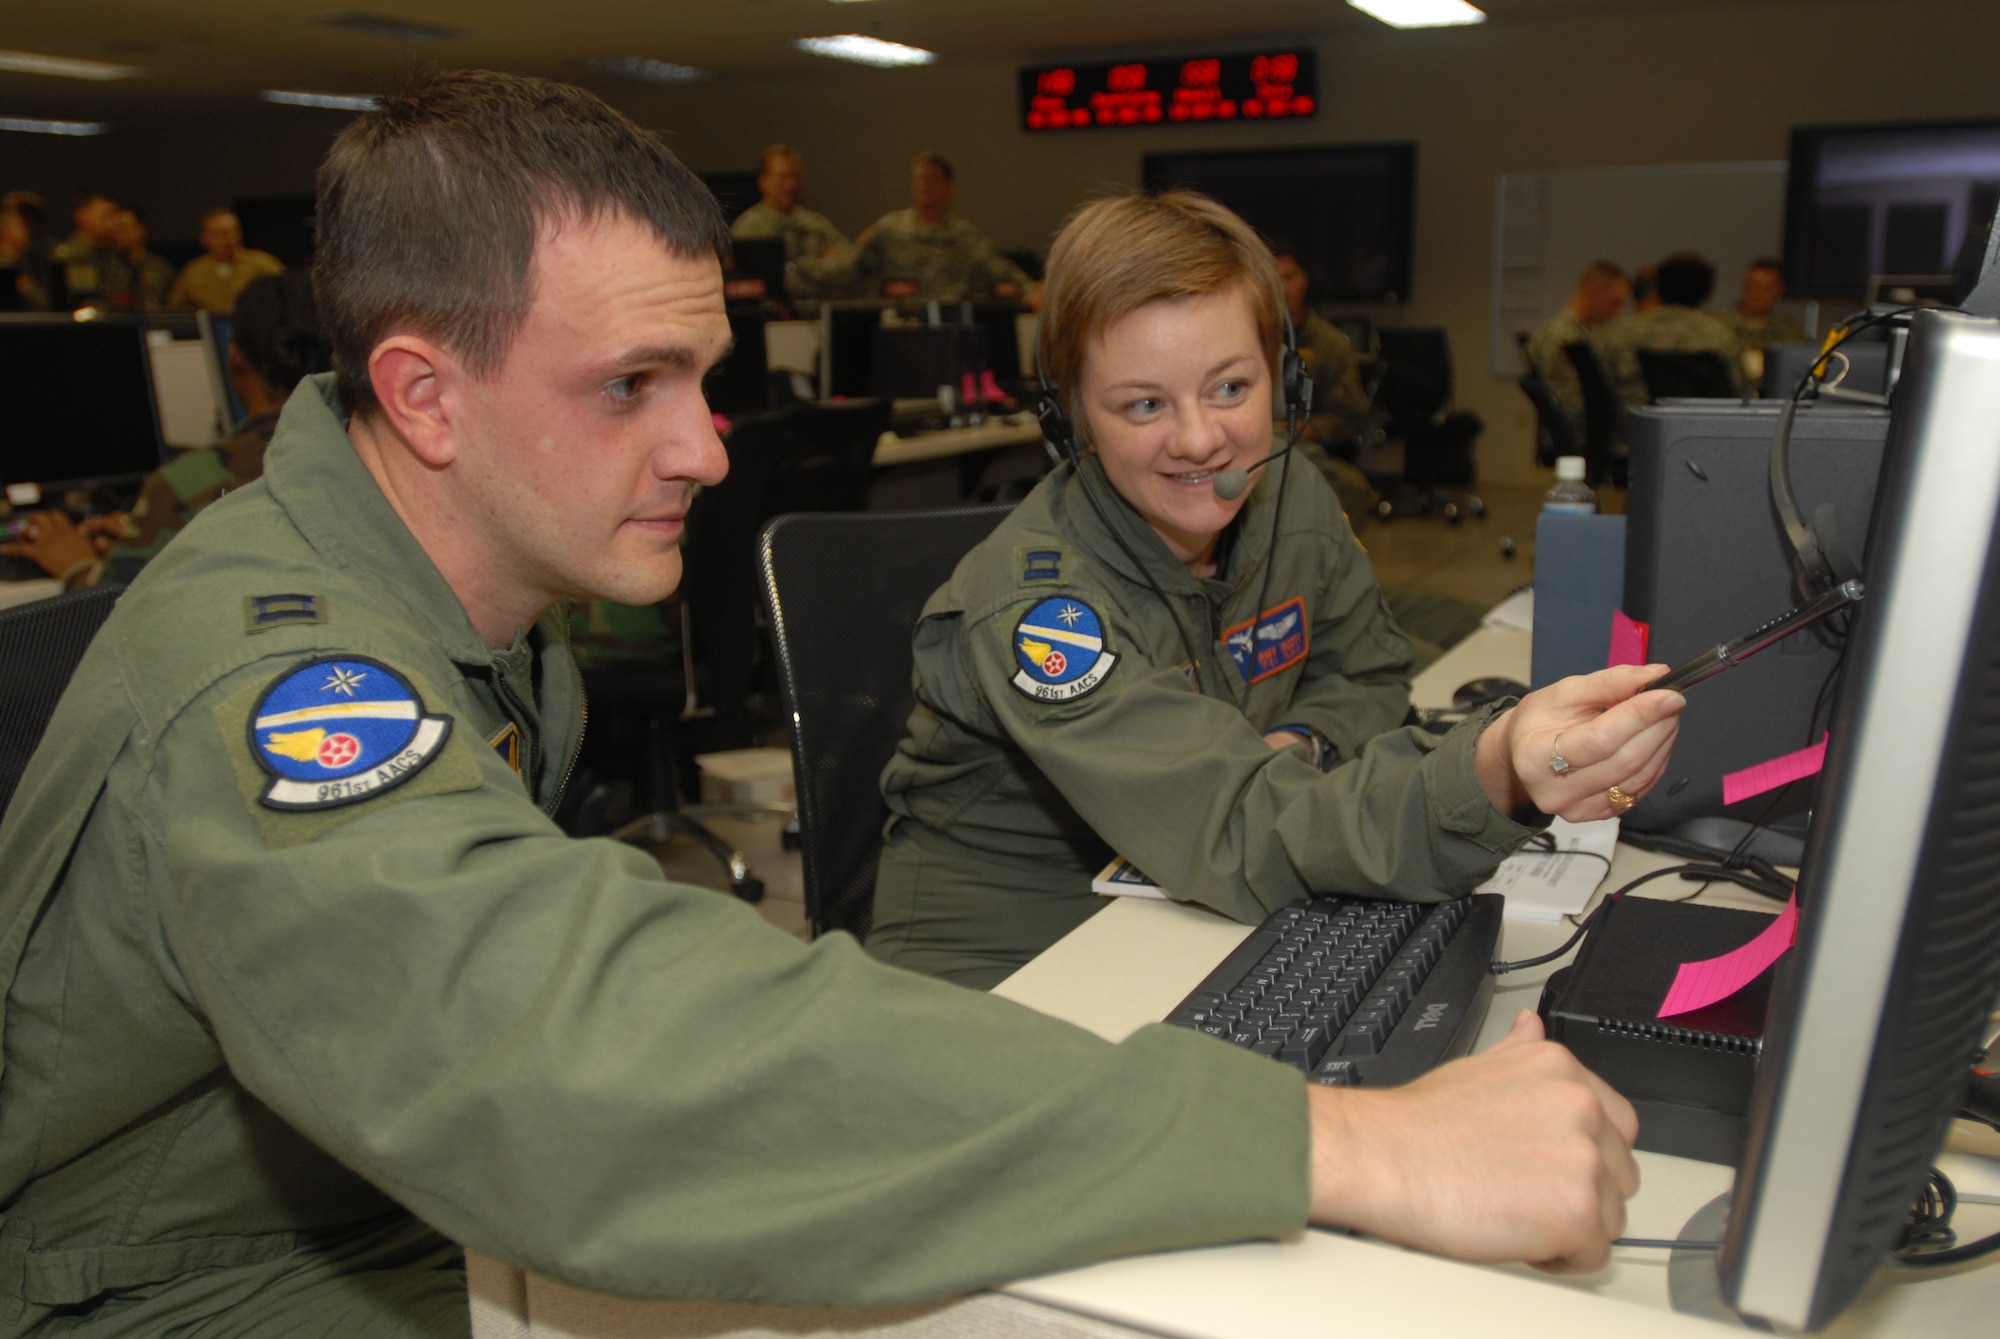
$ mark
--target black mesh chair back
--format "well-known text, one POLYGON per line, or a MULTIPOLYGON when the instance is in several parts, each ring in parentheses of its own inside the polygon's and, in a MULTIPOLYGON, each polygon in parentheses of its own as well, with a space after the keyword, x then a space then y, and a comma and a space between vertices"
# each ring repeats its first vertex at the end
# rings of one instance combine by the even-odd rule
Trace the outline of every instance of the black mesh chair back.
POLYGON ((1453 373, 1446 332, 1441 328, 1383 328, 1376 332, 1380 358, 1386 371, 1375 401, 1387 413, 1389 434, 1399 436, 1410 428, 1427 425, 1441 416, 1453 398, 1453 373))
POLYGON ((1539 370, 1531 366, 1518 380, 1520 387, 1535 409, 1538 423, 1536 460, 1539 465, 1550 467, 1558 457, 1584 454, 1573 422, 1557 401, 1551 387, 1539 370))
POLYGON ((1614 460, 1615 445, 1620 435, 1623 407, 1615 385, 1595 348, 1586 341, 1580 340, 1564 345, 1564 353, 1577 373, 1584 406, 1584 437, 1582 453, 1586 461, 1586 478, 1594 486, 1610 480, 1623 487, 1622 460, 1614 460))
POLYGON ((763 597, 777 655, 780 685, 791 728, 807 916, 815 934, 844 929, 861 938, 868 931, 886 808, 878 790, 880 774, 904 733, 913 704, 911 637, 923 605, 971 548, 990 533, 1010 507, 988 506, 951 511, 786 515, 770 523, 759 542, 763 597))
POLYGON ((708 704, 722 721, 715 747, 747 746, 752 714, 744 704, 756 690, 761 634, 758 628, 757 533, 764 521, 784 511, 859 510, 864 505, 876 439, 887 429, 892 406, 887 400, 861 400, 838 405, 801 404, 736 420, 725 439, 730 462, 728 475, 720 484, 703 490, 689 512, 682 596, 687 603, 693 646, 708 704))
POLYGON ((0 612, 0 815, 4 811, 40 742, 75 669, 125 587, 112 584, 63 595, 0 612))
POLYGON ((1709 351, 1660 350, 1642 348, 1635 350, 1650 401, 1673 398, 1735 399, 1739 394, 1728 360, 1721 354, 1709 351))

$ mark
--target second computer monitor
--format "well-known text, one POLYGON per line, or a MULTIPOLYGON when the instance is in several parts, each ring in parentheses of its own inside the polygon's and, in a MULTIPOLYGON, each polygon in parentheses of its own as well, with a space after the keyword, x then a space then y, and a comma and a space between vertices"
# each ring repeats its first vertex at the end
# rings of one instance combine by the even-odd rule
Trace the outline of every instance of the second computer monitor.
POLYGON ((138 321, 112 318, 81 322, 65 316, 0 318, 0 404, 7 408, 0 420, 0 483, 59 487, 139 479, 160 465, 162 450, 144 329, 138 321))

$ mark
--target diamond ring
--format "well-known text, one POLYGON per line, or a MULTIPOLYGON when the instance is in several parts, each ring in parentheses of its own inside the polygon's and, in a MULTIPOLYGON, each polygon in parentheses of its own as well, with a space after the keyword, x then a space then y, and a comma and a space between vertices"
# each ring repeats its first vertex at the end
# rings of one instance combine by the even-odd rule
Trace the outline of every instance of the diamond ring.
POLYGON ((1549 763, 1551 771, 1557 775, 1563 775, 1572 770, 1573 764, 1565 758, 1560 748, 1560 733, 1558 733, 1552 747, 1549 763))

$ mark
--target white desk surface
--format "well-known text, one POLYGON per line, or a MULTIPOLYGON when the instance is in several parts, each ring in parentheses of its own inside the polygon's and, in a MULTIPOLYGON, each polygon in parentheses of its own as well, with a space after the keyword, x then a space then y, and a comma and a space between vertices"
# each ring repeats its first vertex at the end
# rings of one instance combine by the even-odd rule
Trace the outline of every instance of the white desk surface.
POLYGON ((1040 427, 1031 413, 1022 412, 1005 418, 992 419, 978 426, 944 429, 900 438, 891 432, 882 434, 874 454, 873 463, 878 468, 935 460, 982 450, 1035 443, 1041 440, 1040 427))
MULTIPOLYGON (((1208 1339, 1264 1339, 1277 1335, 1514 1336, 1598 1335, 1642 1338, 1716 1333, 1711 1322, 1672 1313, 1667 1293, 1667 1251, 1620 1248, 1608 1268, 1593 1275, 1556 1278, 1522 1267, 1473 1267, 1361 1239, 1314 1231, 1287 1242, 1240 1245, 1118 1260, 1013 1284, 1005 1291, 1152 1333, 1208 1339)), ((1121 897, 996 988, 1003 995, 1115 1040, 1164 1017, 1250 929, 1199 907, 1121 897)), ((1857 1304, 1824 1333, 1844 1339, 1911 1335, 1968 1336, 2000 1331, 2000 1264, 1927 1274, 1884 1270, 1857 1304)), ((1693 1213, 1730 1187, 1728 1168, 1641 1151, 1642 1190, 1629 1206, 1629 1237, 1675 1238, 1693 1213)), ((1482 628, 1420 676, 1412 691, 1419 706, 1445 705, 1457 684, 1498 673, 1526 681, 1531 638, 1526 633, 1482 628)), ((1533 1008, 1553 964, 1500 977, 1478 1045, 1483 1048, 1505 1034, 1519 1008, 1533 1008)), ((1559 945, 1570 926, 1507 920, 1501 950, 1507 958, 1531 957, 1559 945)), ((1621 845, 1605 891, 1673 860, 1621 845)), ((2000 1159, 2000 1134, 1960 1121, 1947 1148, 2000 1159)), ((1962 1241, 2000 1230, 2000 1207, 1961 1203, 1958 1216, 1962 1241)), ((1771 911, 1771 902, 1730 885, 1712 885, 1703 903, 1771 911)), ((1684 896, 1690 885, 1663 879, 1635 895, 1684 896)))

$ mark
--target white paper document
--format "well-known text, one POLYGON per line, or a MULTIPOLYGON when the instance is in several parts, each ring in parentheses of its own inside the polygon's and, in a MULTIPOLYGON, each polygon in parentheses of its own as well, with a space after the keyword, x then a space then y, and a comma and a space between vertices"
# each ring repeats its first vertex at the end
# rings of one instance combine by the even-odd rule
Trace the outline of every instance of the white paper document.
POLYGON ((1555 845, 1554 851, 1541 849, 1541 843, 1525 847, 1506 859, 1478 892, 1504 894, 1506 917, 1548 923, 1582 912, 1605 877, 1620 833, 1617 818, 1577 824, 1555 817, 1547 830, 1555 845))
POLYGON ((1512 594, 1488 611, 1482 618, 1482 625, 1488 628, 1533 632, 1534 591, 1532 587, 1527 587, 1512 594))
POLYGON ((1135 866, 1121 856, 1114 856, 1110 863, 1093 879, 1092 887, 1094 892, 1103 896, 1126 896, 1170 900, 1170 896, 1135 866))

